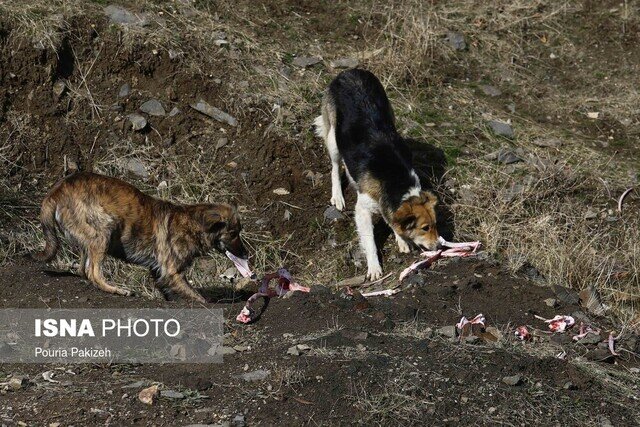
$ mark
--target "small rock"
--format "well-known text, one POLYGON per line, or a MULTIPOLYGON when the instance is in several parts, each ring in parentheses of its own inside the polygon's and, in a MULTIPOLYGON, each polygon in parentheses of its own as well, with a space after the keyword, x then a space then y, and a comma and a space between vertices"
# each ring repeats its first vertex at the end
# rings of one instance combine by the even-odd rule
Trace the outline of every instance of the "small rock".
POLYGON ((258 283, 254 280, 248 277, 240 277, 236 282, 234 287, 236 291, 242 291, 250 293, 254 293, 258 291, 258 283))
POLYGON ((168 115, 169 117, 173 117, 180 113, 181 110, 177 107, 173 107, 171 111, 170 111, 168 115))
POLYGON ((491 85, 481 85, 480 87, 484 94, 492 97, 496 97, 501 95, 502 94, 501 90, 491 85))
POLYGON ((574 291, 566 287, 557 285, 552 285, 552 289, 558 299, 563 303, 569 305, 579 305, 580 301, 578 294, 574 291))
POLYGON ((445 327, 438 328, 435 332, 437 335, 449 338, 453 338, 456 337, 456 327, 454 326, 443 326, 445 327))
POLYGON ((319 63, 323 60, 322 59, 318 57, 312 57, 300 56, 295 58, 292 62, 293 65, 302 68, 306 68, 314 65, 319 63))
POLYGON ((230 280, 230 281, 236 278, 238 274, 238 272, 236 268, 232 267, 230 267, 221 274, 220 273, 220 277, 223 279, 230 280))
POLYGON ((150 175, 148 171, 146 166, 140 161, 136 159, 126 159, 123 165, 125 169, 141 178, 145 179, 149 178, 150 175))
POLYGON ((237 352, 234 348, 225 346, 221 347, 220 347, 216 353, 222 355, 229 355, 234 354, 237 352))
POLYGON ((544 303, 548 306, 553 308, 558 306, 558 300, 554 298, 548 298, 544 300, 544 303))
POLYGON ((511 125, 507 123, 495 120, 492 120, 487 123, 496 135, 503 136, 507 138, 514 138, 514 131, 511 125))
POLYGON ((598 213, 589 208, 586 213, 585 212, 584 218, 588 220, 592 220, 598 218, 598 213))
POLYGON ((270 371, 269 370, 265 370, 259 369, 261 370, 257 370, 249 372, 244 373, 238 376, 240 378, 248 382, 252 382, 261 381, 265 379, 270 375, 270 371))
POLYGON ((517 375, 502 377, 502 382, 508 385, 512 386, 516 386, 521 384, 522 383, 522 379, 521 375, 515 374, 517 375))
POLYGON ((109 5, 104 8, 104 13, 110 20, 112 24, 128 25, 143 26, 147 24, 146 18, 137 15, 120 6, 113 5, 109 5))
POLYGON ((595 345, 601 342, 602 340, 601 336, 598 334, 590 332, 585 336, 581 338, 577 341, 578 344, 589 345, 595 345))
POLYGON ((216 144, 215 148, 216 150, 221 148, 227 145, 228 143, 228 138, 227 138, 221 137, 223 138, 219 138, 216 144))
POLYGON ((587 112, 587 117, 591 119, 598 119, 600 115, 600 112, 587 112))
POLYGON ((344 58, 340 58, 333 61, 332 60, 330 64, 332 68, 354 68, 358 66, 359 65, 359 61, 355 58, 347 57, 344 58))
POLYGON ((119 98, 125 98, 129 96, 131 92, 131 87, 129 83, 126 83, 122 85, 119 90, 118 95, 119 98))
POLYGON ((184 399, 185 395, 183 393, 173 390, 163 390, 160 392, 160 396, 163 397, 171 399, 184 399))
POLYGON ((288 348, 287 353, 291 355, 298 356, 310 350, 311 349, 308 345, 299 344, 288 348))
POLYGON ((140 107, 140 111, 148 114, 154 116, 163 116, 166 114, 165 110, 160 102, 156 99, 150 99, 142 104, 140 107))
POLYGON ((152 405, 159 394, 158 385, 154 385, 140 391, 138 395, 138 399, 143 403, 147 405, 152 405))
POLYGON ((248 346, 242 345, 236 345, 232 347, 234 348, 233 349, 239 352, 244 352, 249 350, 250 348, 248 346))
POLYGON ((291 211, 287 209, 286 209, 283 217, 284 221, 289 221, 291 219, 292 215, 291 211))
POLYGON ((237 121, 234 117, 223 111, 217 108, 210 105, 203 100, 201 100, 196 103, 191 105, 192 108, 220 122, 229 124, 231 126, 237 126, 237 121))
POLYGON ((560 139, 556 138, 538 138, 534 140, 531 142, 535 145, 542 147, 558 148, 562 146, 564 144, 563 143, 560 139))
POLYGON ((232 425, 235 427, 245 427, 245 418, 243 414, 236 414, 232 421, 232 425))
POLYGON ((60 98, 65 91, 66 89, 66 84, 63 80, 59 80, 54 83, 52 91, 57 98, 60 98))
POLYGON ((585 356, 588 360, 592 361, 609 363, 613 363, 615 360, 615 356, 610 353, 608 349, 601 349, 600 348, 587 352, 585 356))
POLYGON ((137 389, 138 388, 147 386, 149 383, 150 382, 143 380, 142 380, 120 387, 123 389, 135 388, 137 389))
POLYGON ((138 131, 143 129, 147 126, 147 122, 146 118, 136 113, 128 114, 128 118, 131 124, 134 131, 138 131))
POLYGON ((577 388, 571 381, 567 381, 563 386, 563 389, 568 390, 576 390, 577 388))
POLYGON ((326 208, 323 214, 324 218, 331 221, 336 221, 344 219, 344 215, 334 206, 331 206, 326 208))
POLYGON ((447 44, 456 50, 465 50, 467 46, 466 43, 465 38, 463 34, 459 32, 450 31, 447 33, 446 40, 447 44))
POLYGON ((290 193, 290 192, 284 188, 277 188, 273 190, 273 192, 274 194, 282 196, 291 194, 290 193))

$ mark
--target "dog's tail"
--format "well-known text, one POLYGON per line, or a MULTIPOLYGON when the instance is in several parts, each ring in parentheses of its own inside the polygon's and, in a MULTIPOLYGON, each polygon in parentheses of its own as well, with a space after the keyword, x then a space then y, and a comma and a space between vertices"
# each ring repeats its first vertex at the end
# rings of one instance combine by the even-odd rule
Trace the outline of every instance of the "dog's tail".
POLYGON ((328 129, 325 129, 324 119, 322 115, 320 115, 314 119, 315 133, 317 136, 326 140, 327 136, 328 129))
POLYGON ((44 249, 41 251, 32 253, 31 256, 34 260, 48 262, 54 258, 59 248, 59 241, 56 228, 57 227, 56 214, 57 203, 50 197, 46 197, 42 205, 40 219, 46 244, 44 249))

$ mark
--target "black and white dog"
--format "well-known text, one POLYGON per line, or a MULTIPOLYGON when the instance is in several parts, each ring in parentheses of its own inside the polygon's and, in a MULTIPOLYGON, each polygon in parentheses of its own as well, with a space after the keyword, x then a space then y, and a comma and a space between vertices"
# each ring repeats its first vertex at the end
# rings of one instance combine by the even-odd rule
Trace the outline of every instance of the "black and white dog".
POLYGON ((410 150, 396 130, 393 111, 382 84, 372 73, 364 70, 352 69, 341 73, 331 82, 323 98, 321 115, 315 119, 316 133, 323 138, 331 159, 332 204, 342 211, 345 206, 340 177, 340 162, 344 163, 348 179, 357 187, 358 195, 355 210, 355 221, 362 248, 366 255, 368 268, 367 277, 372 280, 380 279, 382 272, 375 243, 372 214, 379 213, 394 232, 400 252, 410 252, 409 241, 421 247, 433 250, 438 246, 435 207, 437 199, 433 193, 421 190, 419 179, 412 166, 410 150))

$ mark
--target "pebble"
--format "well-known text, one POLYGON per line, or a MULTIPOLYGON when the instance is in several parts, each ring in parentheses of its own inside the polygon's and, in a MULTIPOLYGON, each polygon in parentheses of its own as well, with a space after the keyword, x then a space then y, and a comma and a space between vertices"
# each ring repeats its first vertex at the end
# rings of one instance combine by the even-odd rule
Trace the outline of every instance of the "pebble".
POLYGON ((548 298, 544 300, 544 302, 547 306, 552 307, 552 308, 557 306, 558 304, 558 300, 554 298, 548 298))
POLYGON ((333 61, 332 60, 330 64, 332 68, 354 68, 358 66, 359 65, 359 61, 355 58, 347 57, 344 58, 340 58, 333 61))
POLYGON ((140 161, 136 159, 126 159, 123 165, 125 169, 141 178, 145 179, 149 178, 150 175, 148 171, 146 166, 140 161))
POLYGON ((300 56, 295 58, 292 62, 293 65, 302 68, 306 68, 317 64, 321 62, 322 60, 321 58, 317 57, 300 56))
POLYGON ((453 31, 448 31, 446 38, 447 44, 456 50, 465 50, 467 46, 464 35, 462 33, 453 31))
POLYGON ((173 107, 171 111, 170 111, 168 115, 169 117, 173 117, 180 113, 181 110, 177 107, 173 107))
POLYGON ((219 149, 227 145, 228 143, 228 138, 227 138, 221 137, 223 138, 219 138, 216 144, 215 148, 218 149, 219 149))
POLYGON ((171 399, 182 399, 186 396, 182 393, 174 390, 163 390, 160 392, 160 396, 171 399))
POLYGON ((277 188, 273 190, 273 193, 277 195, 281 195, 281 196, 290 194, 290 192, 284 188, 277 188))
POLYGON ((511 125, 507 123, 495 120, 492 120, 487 123, 496 135, 503 136, 509 138, 514 138, 514 131, 511 125))
POLYGON ((244 373, 238 376, 240 378, 248 382, 252 382, 261 381, 265 379, 270 375, 270 371, 268 370, 264 370, 261 369, 253 371, 244 373))
POLYGON ((456 337, 456 327, 454 326, 446 326, 436 329, 435 333, 440 336, 443 336, 448 338, 452 338, 456 337))
POLYGON ((55 96, 59 98, 65 92, 66 88, 66 84, 63 80, 59 80, 54 83, 53 88, 54 89, 52 89, 55 96))
POLYGON ((126 83, 122 85, 119 90, 118 95, 119 98, 124 98, 129 96, 131 92, 131 87, 129 83, 126 83))
POLYGON ((143 403, 147 405, 152 405, 159 394, 158 385, 154 385, 144 389, 140 391, 138 395, 138 399, 143 403))
POLYGON ((298 356, 310 350, 312 348, 308 346, 303 344, 299 344, 288 348, 287 353, 291 355, 298 356))
POLYGON ((128 118, 131 124, 134 131, 138 131, 144 129, 147 125, 147 119, 142 116, 136 113, 128 114, 128 118))
POLYGON ((217 108, 212 106, 203 100, 201 100, 196 103, 191 105, 192 108, 220 122, 229 124, 231 126, 237 126, 237 121, 234 117, 223 111, 217 108))
POLYGON ((217 354, 224 355, 229 355, 234 354, 237 352, 234 348, 230 347, 223 346, 218 349, 217 354))
POLYGON ((558 148, 562 146, 564 144, 563 143, 560 139, 556 138, 538 138, 534 140, 531 142, 535 145, 542 147, 558 148))
POLYGON ((516 386, 522 383, 522 379, 521 375, 515 374, 517 375, 502 377, 502 382, 508 385, 512 386, 516 386))
POLYGON ((344 219, 344 214, 340 211, 334 206, 331 206, 326 208, 323 214, 324 218, 331 221, 337 221, 343 219, 344 219))
POLYGON ((150 99, 142 104, 140 107, 140 111, 148 114, 154 116, 164 116, 166 113, 164 108, 160 102, 156 99, 150 99))
POLYGON ((585 345, 594 345, 599 343, 603 340, 602 339, 600 335, 595 333, 588 333, 587 335, 577 341, 577 343, 585 345))
POLYGON ((501 95, 502 93, 503 92, 499 89, 491 85, 481 85, 480 87, 484 94, 492 97, 496 97, 501 95))

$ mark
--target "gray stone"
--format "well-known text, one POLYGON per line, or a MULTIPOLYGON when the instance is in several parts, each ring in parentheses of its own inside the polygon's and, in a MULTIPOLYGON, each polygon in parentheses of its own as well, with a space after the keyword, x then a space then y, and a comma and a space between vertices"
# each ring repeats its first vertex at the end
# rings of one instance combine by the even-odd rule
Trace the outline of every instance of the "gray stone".
POLYGON ((302 68, 306 68, 317 64, 321 62, 322 60, 321 58, 317 57, 300 56, 295 58, 292 62, 293 65, 302 68))
POLYGON ((232 267, 230 267, 221 274, 220 277, 227 280, 232 280, 236 278, 238 273, 236 268, 232 267))
POLYGON ((454 326, 445 326, 435 330, 436 335, 443 336, 443 337, 452 338, 456 337, 456 327, 454 326))
POLYGON ((565 304, 570 305, 579 305, 580 301, 578 294, 574 291, 566 287, 557 285, 552 285, 552 289, 558 299, 565 304))
POLYGON ((521 384, 522 383, 522 379, 521 375, 515 374, 517 375, 502 377, 502 382, 508 385, 512 386, 516 386, 521 384))
POLYGON ((54 84, 52 89, 55 96, 59 98, 65 92, 66 88, 66 84, 63 80, 59 80, 54 83, 54 84))
POLYGON ((128 118, 131 124, 134 131, 138 131, 143 129, 147 126, 147 122, 146 118, 137 113, 133 113, 128 115, 128 118))
POLYGON ((221 137, 223 138, 219 138, 216 144, 215 149, 219 149, 227 145, 228 143, 228 138, 221 137))
POLYGON ((502 93, 503 92, 499 89, 491 85, 481 85, 480 87, 484 94, 492 97, 496 97, 501 95, 502 93))
POLYGON ((122 389, 126 389, 133 388, 138 389, 142 387, 146 387, 150 384, 149 381, 144 380, 140 380, 135 382, 121 387, 122 389))
POLYGON ((286 209, 284 213, 283 218, 285 221, 289 221, 291 219, 292 215, 291 211, 288 209, 286 209))
POLYGON ((186 396, 182 393, 174 390, 162 390, 160 393, 161 397, 163 397, 171 399, 182 399, 186 396))
POLYGON ((335 221, 339 220, 344 219, 344 215, 334 206, 331 206, 326 208, 323 214, 324 218, 331 221, 335 221))
POLYGON ((131 87, 129 83, 126 83, 122 85, 119 90, 118 95, 119 98, 124 98, 129 96, 131 92, 131 87))
POLYGON ((589 208, 585 214, 584 213, 584 218, 588 220, 592 220, 597 218, 598 217, 598 213, 589 208))
POLYGON ((519 162, 524 160, 520 157, 514 152, 510 150, 500 150, 500 151, 497 156, 497 161, 504 164, 511 164, 519 162))
POLYGON ((578 344, 589 345, 595 345, 601 342, 602 340, 601 336, 598 334, 590 332, 585 336, 576 341, 578 344))
POLYGON ((558 303, 558 300, 554 298, 548 298, 544 300, 544 301, 546 305, 553 308, 553 307, 557 307, 558 303))
POLYGON ((240 378, 248 382, 252 382, 261 381, 265 379, 270 375, 270 371, 268 370, 264 370, 261 369, 253 371, 244 373, 238 376, 240 378))
POLYGON ((104 8, 104 14, 110 19, 111 23, 123 25, 142 26, 146 25, 147 21, 145 17, 137 15, 126 9, 120 6, 114 5, 109 5, 104 8))
POLYGON ((344 58, 340 58, 333 61, 332 60, 330 64, 332 68, 354 68, 358 66, 359 65, 359 61, 355 58, 347 57, 344 58))
POLYGON ((234 117, 223 111, 217 108, 210 105, 203 100, 201 100, 196 103, 191 105, 192 108, 220 122, 228 124, 232 126, 237 126, 237 121, 234 117))
POLYGON ((558 148, 562 146, 563 144, 561 140, 557 138, 538 138, 534 140, 533 139, 532 143, 537 146, 543 147, 558 148))
POLYGON ((143 112, 153 116, 164 116, 166 113, 164 108, 160 102, 156 99, 150 99, 142 104, 139 109, 143 112))
POLYGON ((246 425, 245 420, 245 418, 243 414, 236 414, 232 421, 232 425, 235 427, 243 427, 246 425))
POLYGON ((514 131, 511 125, 507 123, 495 120, 492 120, 487 123, 496 135, 503 136, 509 138, 514 138, 514 131))
POLYGON ((219 350, 215 353, 222 355, 229 355, 234 354, 237 352, 234 348, 230 347, 229 347, 224 346, 217 349, 219 350))
POLYGON ((467 46, 464 35, 462 33, 453 31, 449 31, 447 34, 446 39, 447 44, 456 50, 465 50, 467 46))
POLYGON ((298 356, 310 350, 312 348, 304 344, 299 344, 288 348, 287 353, 291 355, 298 356))
POLYGON ((175 107, 173 107, 171 111, 170 111, 168 115, 169 117, 173 117, 180 113, 181 110, 179 108, 175 107))
POLYGON ((124 168, 130 172, 140 177, 141 178, 145 179, 149 178, 149 173, 146 166, 140 161, 136 159, 126 159, 123 164, 124 168))

